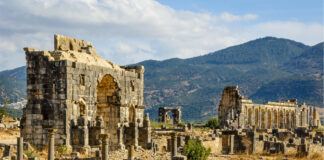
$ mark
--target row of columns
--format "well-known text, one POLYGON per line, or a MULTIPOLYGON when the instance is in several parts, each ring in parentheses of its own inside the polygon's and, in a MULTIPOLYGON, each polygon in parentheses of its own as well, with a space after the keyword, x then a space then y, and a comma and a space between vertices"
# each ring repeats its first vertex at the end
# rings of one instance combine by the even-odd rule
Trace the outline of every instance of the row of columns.
MULTIPOLYGON (((55 134, 56 130, 54 129, 49 129, 48 132, 49 137, 48 146, 48 160, 54 160, 55 158, 55 134)), ((101 137, 102 145, 101 147, 102 151, 102 160, 108 160, 109 146, 109 138, 108 134, 101 134, 100 137, 101 137)), ((17 160, 23 160, 23 139, 22 137, 18 137, 17 140, 17 160)), ((131 145, 129 148, 128 160, 135 160, 134 153, 134 145, 131 145)), ((176 140, 175 142, 175 152, 172 153, 176 153, 176 140)))
POLYGON ((286 128, 286 129, 290 128, 294 128, 296 125, 296 116, 295 111, 291 111, 289 112, 280 110, 258 109, 251 109, 245 108, 245 117, 244 124, 242 124, 246 127, 250 126, 254 126, 256 128, 268 129, 275 128, 286 128))

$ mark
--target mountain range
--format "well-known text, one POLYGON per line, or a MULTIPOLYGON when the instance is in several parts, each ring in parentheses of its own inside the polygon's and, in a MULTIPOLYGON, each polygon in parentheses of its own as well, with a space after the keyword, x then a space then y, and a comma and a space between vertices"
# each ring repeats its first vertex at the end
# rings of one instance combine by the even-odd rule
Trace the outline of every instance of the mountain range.
MULTIPOLYGON (((182 120, 189 121, 203 121, 210 117, 217 116, 217 108, 224 87, 230 85, 238 85, 242 94, 257 103, 265 103, 268 101, 273 101, 297 98, 299 103, 304 102, 308 104, 323 107, 323 42, 313 46, 310 46, 291 40, 272 37, 265 37, 234 46, 204 55, 186 59, 175 58, 161 61, 151 60, 144 61, 136 64, 145 66, 145 75, 144 102, 147 107, 147 111, 153 119, 157 119, 157 112, 159 107, 182 107, 182 120)), ((26 67, 20 67, 15 69, 0 72, 0 102, 6 96, 13 101, 26 96, 26 67)))

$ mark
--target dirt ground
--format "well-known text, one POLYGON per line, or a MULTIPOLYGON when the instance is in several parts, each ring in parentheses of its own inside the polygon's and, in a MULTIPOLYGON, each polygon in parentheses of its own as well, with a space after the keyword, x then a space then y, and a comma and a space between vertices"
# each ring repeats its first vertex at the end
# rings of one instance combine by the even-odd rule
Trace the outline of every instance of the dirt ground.
POLYGON ((17 142, 17 137, 21 136, 20 135, 20 133, 19 129, 11 129, 4 131, 5 130, 0 130, 0 144, 16 144, 17 142))

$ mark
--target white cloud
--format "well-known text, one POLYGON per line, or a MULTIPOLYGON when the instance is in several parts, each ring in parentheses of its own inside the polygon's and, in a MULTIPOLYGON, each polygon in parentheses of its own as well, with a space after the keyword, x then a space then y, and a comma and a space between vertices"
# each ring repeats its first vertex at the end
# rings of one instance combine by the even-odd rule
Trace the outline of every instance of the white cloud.
POLYGON ((247 21, 254 20, 258 18, 258 15, 254 14, 246 14, 242 16, 238 15, 235 15, 225 12, 221 14, 220 17, 221 20, 227 22, 242 21, 247 21))
POLYGON ((298 40, 304 42, 305 42, 310 45, 314 45, 324 40, 323 37, 324 26, 321 24, 315 24, 317 23, 309 24, 305 24, 298 22, 294 22, 286 21, 288 22, 278 21, 275 21, 271 22, 266 22, 255 25, 251 31, 254 30, 254 33, 258 33, 260 35, 271 35, 271 36, 287 38, 294 40, 298 40))
POLYGON ((196 56, 237 44, 263 36, 278 36, 290 38, 307 43, 312 43, 315 41, 321 41, 321 36, 317 33, 319 28, 323 28, 323 25, 316 24, 310 25, 299 23, 292 23, 283 29, 279 27, 283 24, 278 24, 273 22, 256 24, 252 24, 242 27, 239 23, 259 19, 258 15, 253 14, 235 15, 225 12, 220 15, 216 15, 206 12, 200 13, 188 11, 179 11, 161 4, 154 0, 83 0, 79 1, 75 0, 11 0, 4 3, 0 3, 0 36, 1 44, 6 46, 0 49, 0 57, 7 57, 4 59, 0 59, 0 70, 6 69, 18 66, 24 65, 24 56, 22 48, 26 46, 41 49, 53 49, 53 34, 57 33, 93 42, 99 54, 105 58, 122 65, 134 63, 148 59, 163 59, 176 57, 185 58, 196 56), (300 26, 294 31, 289 29, 295 26, 300 26), (312 33, 305 33, 305 28, 312 33))

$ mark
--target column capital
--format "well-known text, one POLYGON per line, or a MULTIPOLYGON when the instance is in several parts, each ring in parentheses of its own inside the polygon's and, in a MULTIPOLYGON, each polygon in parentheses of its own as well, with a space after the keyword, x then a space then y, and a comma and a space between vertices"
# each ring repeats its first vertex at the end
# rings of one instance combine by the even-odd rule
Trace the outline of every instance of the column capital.
POLYGON ((108 140, 109 136, 108 134, 100 134, 100 138, 101 138, 103 144, 108 144, 108 140))
POLYGON ((57 129, 51 128, 49 128, 48 130, 47 128, 48 134, 53 135, 57 132, 57 129))

